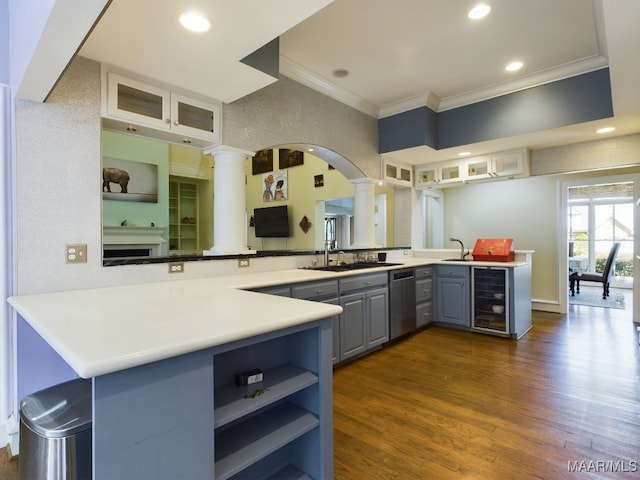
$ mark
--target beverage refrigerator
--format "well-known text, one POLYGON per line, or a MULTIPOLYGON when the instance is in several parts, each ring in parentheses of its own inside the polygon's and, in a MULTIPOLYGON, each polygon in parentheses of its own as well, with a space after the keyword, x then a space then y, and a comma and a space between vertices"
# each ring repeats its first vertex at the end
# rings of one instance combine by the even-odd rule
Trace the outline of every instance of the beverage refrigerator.
POLYGON ((510 306, 509 275, 509 268, 495 267, 473 266, 472 271, 472 321, 471 326, 472 330, 504 336, 510 336, 510 318, 511 310, 510 306))

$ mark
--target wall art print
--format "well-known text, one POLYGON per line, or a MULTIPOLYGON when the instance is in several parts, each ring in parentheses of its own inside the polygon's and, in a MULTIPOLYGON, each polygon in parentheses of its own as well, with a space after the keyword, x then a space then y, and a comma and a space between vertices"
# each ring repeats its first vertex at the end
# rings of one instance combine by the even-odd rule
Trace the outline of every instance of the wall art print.
POLYGON ((252 158, 252 175, 262 174, 273 170, 273 149, 265 149, 257 152, 252 158))
POLYGON ((279 149, 279 168, 283 169, 304 164, 304 154, 302 151, 287 149, 279 149))
POLYGON ((279 201, 288 200, 288 178, 287 171, 273 171, 275 172, 270 172, 263 175, 264 188, 262 196, 263 202, 279 201))
POLYGON ((145 163, 126 160, 109 157, 103 157, 102 182, 102 191, 103 199, 153 203, 158 203, 158 166, 154 164, 145 163))

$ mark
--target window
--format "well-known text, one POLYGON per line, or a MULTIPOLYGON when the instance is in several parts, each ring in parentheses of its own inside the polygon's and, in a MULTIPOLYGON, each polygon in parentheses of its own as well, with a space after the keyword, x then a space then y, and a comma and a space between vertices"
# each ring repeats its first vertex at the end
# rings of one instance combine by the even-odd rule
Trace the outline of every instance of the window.
POLYGON ((602 272, 611 247, 614 242, 620 242, 621 246, 617 257, 614 276, 633 277, 633 244, 634 240, 633 221, 633 183, 624 183, 575 187, 569 188, 568 195, 568 240, 573 243, 573 256, 586 258, 587 270, 602 272))

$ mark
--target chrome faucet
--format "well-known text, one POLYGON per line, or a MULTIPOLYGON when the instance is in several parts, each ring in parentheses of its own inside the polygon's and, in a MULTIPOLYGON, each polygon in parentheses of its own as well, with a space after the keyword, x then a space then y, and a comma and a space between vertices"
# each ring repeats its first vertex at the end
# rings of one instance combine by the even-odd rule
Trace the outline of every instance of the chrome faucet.
POLYGON ((334 241, 330 240, 325 240, 324 261, 324 266, 329 266, 330 261, 329 254, 330 250, 332 250, 334 241))
POLYGON ((464 252, 464 246, 462 241, 458 239, 451 237, 450 236, 449 241, 453 242, 457 242, 459 243, 461 247, 460 258, 461 261, 464 261, 464 258, 469 254, 468 250, 466 254, 464 252))

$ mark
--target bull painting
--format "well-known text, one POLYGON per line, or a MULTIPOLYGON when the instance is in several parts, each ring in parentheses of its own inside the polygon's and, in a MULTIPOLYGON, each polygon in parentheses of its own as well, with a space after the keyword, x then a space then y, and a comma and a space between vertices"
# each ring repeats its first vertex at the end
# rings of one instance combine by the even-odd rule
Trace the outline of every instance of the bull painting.
POLYGON ((103 168, 103 183, 102 190, 107 192, 111 192, 110 183, 117 183, 120 187, 121 193, 128 193, 127 187, 130 179, 130 176, 128 172, 124 170, 116 168, 103 168))

